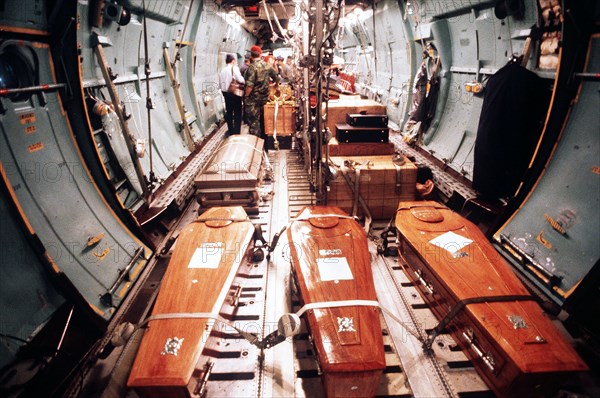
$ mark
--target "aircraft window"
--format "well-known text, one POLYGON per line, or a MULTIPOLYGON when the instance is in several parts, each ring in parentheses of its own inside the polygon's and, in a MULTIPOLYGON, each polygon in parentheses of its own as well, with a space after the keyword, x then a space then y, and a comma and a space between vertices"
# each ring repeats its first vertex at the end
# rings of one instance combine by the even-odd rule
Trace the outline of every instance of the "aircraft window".
MULTIPOLYGON (((11 46, 4 49, 0 55, 0 89, 18 89, 30 87, 34 85, 33 68, 28 59, 24 57, 19 50, 11 46)), ((17 92, 7 96, 14 101, 22 101, 27 99, 31 96, 31 92, 17 92)))

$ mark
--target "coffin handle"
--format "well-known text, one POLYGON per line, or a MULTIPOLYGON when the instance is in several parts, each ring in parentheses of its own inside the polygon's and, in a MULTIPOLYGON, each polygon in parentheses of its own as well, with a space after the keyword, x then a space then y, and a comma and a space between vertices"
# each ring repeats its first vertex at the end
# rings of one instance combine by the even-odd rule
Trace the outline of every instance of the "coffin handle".
POLYGON ((201 374, 197 379, 197 384, 193 391, 193 394, 202 397, 206 396, 206 385, 209 379, 211 373, 214 366, 214 362, 208 360, 205 364, 201 374))
POLYGON ((482 349, 475 343, 475 339, 472 330, 469 330, 470 333, 464 331, 462 334, 464 338, 469 344, 471 349, 481 358, 483 362, 493 374, 496 374, 495 361, 492 354, 488 352, 489 353, 484 353, 482 349))
POLYGON ((421 283, 430 293, 432 295, 434 294, 434 290, 431 284, 426 281, 425 280, 422 275, 424 275, 423 274, 422 270, 416 270, 415 273, 421 283))

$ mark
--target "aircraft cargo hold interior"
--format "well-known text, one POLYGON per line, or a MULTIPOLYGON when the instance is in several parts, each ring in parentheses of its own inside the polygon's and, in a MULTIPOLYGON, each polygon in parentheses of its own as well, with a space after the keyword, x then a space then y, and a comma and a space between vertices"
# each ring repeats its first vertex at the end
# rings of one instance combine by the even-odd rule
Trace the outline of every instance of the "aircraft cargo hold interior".
POLYGON ((0 397, 461 397, 592 397, 600 395, 600 265, 600 7, 598 2, 557 0, 203 0, 5 0, 0 5, 0 397))

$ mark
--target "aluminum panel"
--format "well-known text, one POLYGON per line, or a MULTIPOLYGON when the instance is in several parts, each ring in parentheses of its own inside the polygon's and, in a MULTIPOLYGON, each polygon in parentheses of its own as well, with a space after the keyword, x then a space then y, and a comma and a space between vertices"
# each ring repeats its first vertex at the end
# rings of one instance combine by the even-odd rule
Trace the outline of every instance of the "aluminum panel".
POLYGON ((471 75, 451 73, 449 81, 449 92, 444 109, 436 109, 436 115, 441 115, 437 129, 432 126, 434 133, 430 132, 425 136, 426 144, 424 148, 432 153, 437 158, 449 164, 454 169, 460 172, 465 165, 473 163, 473 154, 471 150, 475 141, 478 122, 482 104, 482 98, 475 96, 471 93, 467 93, 464 88, 464 83, 471 80, 471 75))
MULTIPOLYGON (((504 242, 524 256, 537 272, 543 274, 542 278, 527 272, 525 274, 559 302, 563 301, 572 292, 600 258, 600 213, 597 208, 600 201, 600 185, 598 157, 600 150, 600 141, 598 113, 589 111, 600 109, 600 98, 598 94, 600 83, 596 80, 582 80, 578 97, 572 108, 554 155, 530 196, 510 221, 499 230, 495 238, 504 242)), ((600 36, 593 37, 586 72, 595 73, 600 70, 600 36)))
POLYGON ((0 234, 1 238, 0 249, 0 300, 1 318, 0 331, 2 335, 0 347, 0 369, 16 358, 19 349, 37 334, 43 325, 65 301, 47 277, 47 271, 32 247, 30 242, 25 235, 18 215, 9 204, 11 200, 9 196, 2 193, 0 197, 0 234), (23 297, 30 298, 23 301, 23 297))
MULTIPOLYGON (((42 243, 53 266, 55 272, 64 274, 91 308, 100 316, 108 320, 143 268, 151 252, 123 226, 101 196, 93 182, 81 158, 57 92, 47 92, 43 95, 34 93, 29 99, 15 100, 1 99, 6 112, 0 116, 0 156, 6 175, 24 214, 42 243), (109 297, 113 305, 101 301, 100 297, 110 291, 109 297), (121 271, 129 268, 128 277, 119 281, 121 271)), ((55 83, 49 48, 43 44, 23 42, 19 45, 27 46, 39 63, 40 82, 47 84, 55 83)))
MULTIPOLYGON (((177 110, 169 105, 172 95, 165 95, 164 90, 168 82, 164 80, 152 80, 150 86, 151 96, 154 107, 151 112, 152 135, 154 146, 157 155, 169 170, 169 174, 173 171, 174 167, 178 166, 182 161, 190 152, 185 146, 183 138, 183 131, 179 131, 177 124, 179 117, 177 110)), ((148 123, 145 111, 142 116, 143 131, 148 131, 148 123)), ((149 172, 149 157, 142 158, 145 172, 149 172)), ((142 97, 146 97, 145 85, 142 91, 142 97)), ((145 110, 143 106, 139 106, 145 110)))
POLYGON ((38 0, 26 0, 22 1, 3 1, 0 8, 0 15, 1 25, 10 29, 6 30, 15 30, 21 32, 26 31, 30 33, 35 30, 40 31, 44 31, 48 29, 48 25, 47 16, 49 12, 47 2, 38 0))

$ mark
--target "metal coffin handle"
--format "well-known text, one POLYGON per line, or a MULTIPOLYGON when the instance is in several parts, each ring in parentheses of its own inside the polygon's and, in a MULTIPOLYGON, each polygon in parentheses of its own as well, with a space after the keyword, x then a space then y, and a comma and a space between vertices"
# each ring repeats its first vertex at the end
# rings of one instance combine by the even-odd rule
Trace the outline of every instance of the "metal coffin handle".
POLYGON ((491 353, 485 353, 475 342, 474 334, 472 329, 468 329, 468 330, 462 333, 463 337, 467 341, 474 352, 481 358, 484 363, 492 373, 492 374, 496 375, 495 361, 491 353))

